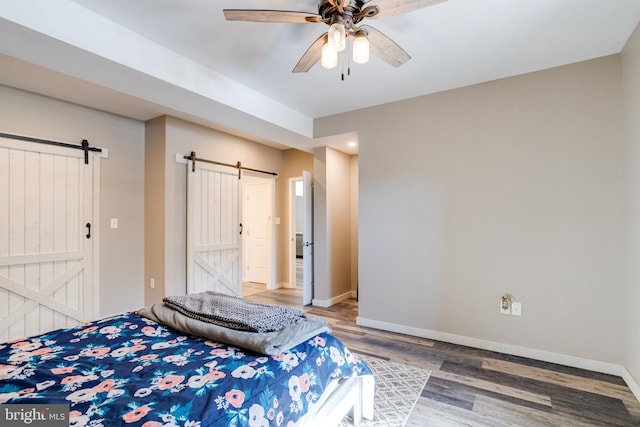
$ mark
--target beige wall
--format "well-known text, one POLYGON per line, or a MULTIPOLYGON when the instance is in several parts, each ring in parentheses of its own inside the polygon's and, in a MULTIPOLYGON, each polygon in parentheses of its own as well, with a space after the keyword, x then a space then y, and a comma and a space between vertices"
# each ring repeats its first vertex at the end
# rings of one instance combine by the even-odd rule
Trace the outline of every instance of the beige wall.
POLYGON ((359 136, 359 260, 360 318, 424 334, 471 337, 478 342, 494 342, 599 361, 622 363, 624 341, 618 332, 628 319, 626 307, 621 303, 629 293, 626 283, 626 234, 624 156, 619 55, 319 119, 315 125, 315 137, 357 131, 359 136), (523 317, 499 315, 498 300, 506 292, 523 303, 523 317))
POLYGON ((327 147, 313 149, 313 234, 314 238, 313 253, 313 278, 314 282, 313 299, 327 301, 332 299, 330 283, 331 261, 328 235, 327 202, 327 187, 326 183, 327 177, 327 161, 326 157, 327 151, 327 147))
POLYGON ((322 147, 313 149, 314 159, 314 186, 313 190, 314 206, 314 304, 323 305, 330 305, 351 295, 351 226, 352 222, 351 209, 351 163, 350 156, 336 150, 326 147, 322 147))
POLYGON ((627 146, 627 165, 629 188, 629 255, 630 274, 628 296, 623 294, 623 300, 626 301, 629 315, 624 324, 626 341, 625 364, 639 385, 640 383, 640 321, 640 249, 640 123, 638 119, 640 115, 640 29, 638 27, 627 43, 621 55, 624 108, 625 112, 625 139, 627 146))
POLYGON ((85 138, 91 145, 109 149, 109 158, 101 160, 101 173, 100 196, 101 214, 99 227, 100 237, 100 314, 104 316, 138 308, 143 305, 144 206, 143 201, 144 171, 144 123, 6 87, 0 85, 0 131, 79 144, 85 138), (119 229, 110 229, 110 218, 119 218, 119 229))
POLYGON ((330 289, 332 297, 345 295, 351 297, 351 247, 350 243, 351 237, 351 189, 350 156, 327 147, 326 160, 327 171, 326 175, 327 195, 327 208, 326 213, 328 221, 327 234, 330 249, 329 256, 331 260, 330 289))
POLYGON ((356 295, 358 283, 358 200, 358 155, 354 155, 350 157, 350 207, 351 211, 350 222, 350 239, 351 277, 351 290, 353 295, 356 295))
POLYGON ((145 185, 144 189, 145 211, 145 254, 144 258, 145 284, 144 288, 145 300, 145 305, 161 301, 165 294, 165 191, 166 126, 166 117, 162 116, 145 122, 145 185), (150 280, 154 280, 154 288, 150 288, 150 280))
MULTIPOLYGON (((148 127, 164 127, 164 133, 160 128, 154 131, 158 141, 151 141, 148 137, 146 143, 159 149, 164 145, 164 158, 159 160, 156 153, 146 158, 148 162, 163 162, 162 165, 148 164, 149 168, 164 168, 164 180, 163 201, 160 196, 154 198, 156 207, 150 215, 155 215, 162 211, 164 216, 163 233, 156 236, 148 236, 148 240, 164 238, 163 263, 147 260, 147 266, 156 265, 163 269, 163 282, 156 281, 157 292, 147 292, 146 304, 157 302, 165 295, 177 295, 186 293, 186 164, 176 162, 176 154, 187 155, 194 150, 198 157, 235 165, 239 160, 244 166, 279 173, 283 166, 283 151, 171 117, 165 117, 148 122, 148 127)), ((281 199, 279 186, 276 186, 276 216, 280 216, 281 199)), ((276 253, 280 253, 282 242, 278 241, 276 253)), ((280 276, 282 272, 276 271, 276 277, 280 276)), ((151 183, 146 189, 152 188, 151 183)), ((148 277, 152 272, 146 272, 148 277)), ((276 235, 280 232, 276 228, 276 235)))

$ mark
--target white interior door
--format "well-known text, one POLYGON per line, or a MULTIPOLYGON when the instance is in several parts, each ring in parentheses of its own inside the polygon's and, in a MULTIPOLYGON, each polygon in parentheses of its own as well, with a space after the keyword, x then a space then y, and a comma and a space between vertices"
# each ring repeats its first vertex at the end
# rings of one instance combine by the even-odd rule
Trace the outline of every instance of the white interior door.
POLYGON ((187 293, 196 293, 208 290, 238 296, 242 294, 240 221, 238 169, 196 161, 194 173, 190 162, 188 166, 187 185, 187 293))
POLYGON ((99 165, 95 156, 90 153, 89 164, 84 164, 84 153, 80 150, 0 138, 0 342, 32 335, 94 319, 98 314, 98 280, 93 277, 93 251, 98 228, 94 224, 94 173, 97 181, 99 165))
POLYGON ((313 207, 312 178, 311 173, 307 171, 303 171, 303 192, 305 216, 305 225, 303 233, 303 305, 308 305, 312 303, 313 293, 313 207))
POLYGON ((303 193, 304 193, 302 176, 301 177, 289 178, 289 253, 289 286, 292 288, 303 287, 302 271, 303 263, 302 253, 303 243, 303 233, 305 225, 305 214, 303 193))
POLYGON ((270 276, 270 259, 273 222, 271 195, 272 179, 264 179, 243 175, 242 181, 246 180, 244 187, 244 210, 243 233, 246 244, 246 281, 268 284, 270 276))

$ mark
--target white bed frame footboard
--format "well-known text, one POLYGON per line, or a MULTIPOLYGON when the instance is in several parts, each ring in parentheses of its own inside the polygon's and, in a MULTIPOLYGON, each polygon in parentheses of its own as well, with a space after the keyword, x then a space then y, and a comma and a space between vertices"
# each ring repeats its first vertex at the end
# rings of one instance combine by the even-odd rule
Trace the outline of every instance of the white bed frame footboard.
POLYGON ((350 377, 340 381, 336 381, 329 386, 313 410, 298 421, 297 426, 312 427, 326 427, 338 425, 346 415, 351 415, 354 422, 354 426, 358 426, 363 418, 368 419, 373 419, 374 411, 375 381, 374 376, 368 375, 366 376, 350 377))

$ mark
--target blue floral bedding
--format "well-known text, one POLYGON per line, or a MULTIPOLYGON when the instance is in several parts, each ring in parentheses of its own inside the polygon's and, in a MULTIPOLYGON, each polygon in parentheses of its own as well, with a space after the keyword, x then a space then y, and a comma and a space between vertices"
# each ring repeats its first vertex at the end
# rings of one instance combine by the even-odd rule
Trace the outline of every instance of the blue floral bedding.
POLYGON ((70 426, 109 426, 125 425, 149 427, 172 426, 196 427, 213 426, 291 426, 316 403, 328 383, 334 378, 372 374, 365 363, 354 355, 334 336, 324 333, 277 356, 264 356, 219 343, 183 335, 131 312, 86 324, 0 345, 0 403, 66 403, 70 405, 70 426))

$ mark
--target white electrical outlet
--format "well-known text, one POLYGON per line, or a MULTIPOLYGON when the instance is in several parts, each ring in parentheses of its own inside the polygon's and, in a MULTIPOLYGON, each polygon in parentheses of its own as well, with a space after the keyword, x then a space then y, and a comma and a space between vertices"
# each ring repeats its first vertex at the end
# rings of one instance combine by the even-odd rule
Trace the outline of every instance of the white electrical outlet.
POLYGON ((499 301, 500 313, 503 314, 510 315, 511 313, 511 309, 510 304, 506 307, 508 308, 503 308, 503 304, 502 300, 499 301))
POLYGON ((512 312, 510 313, 514 316, 522 316, 522 303, 518 302, 512 302, 511 307, 512 312))

